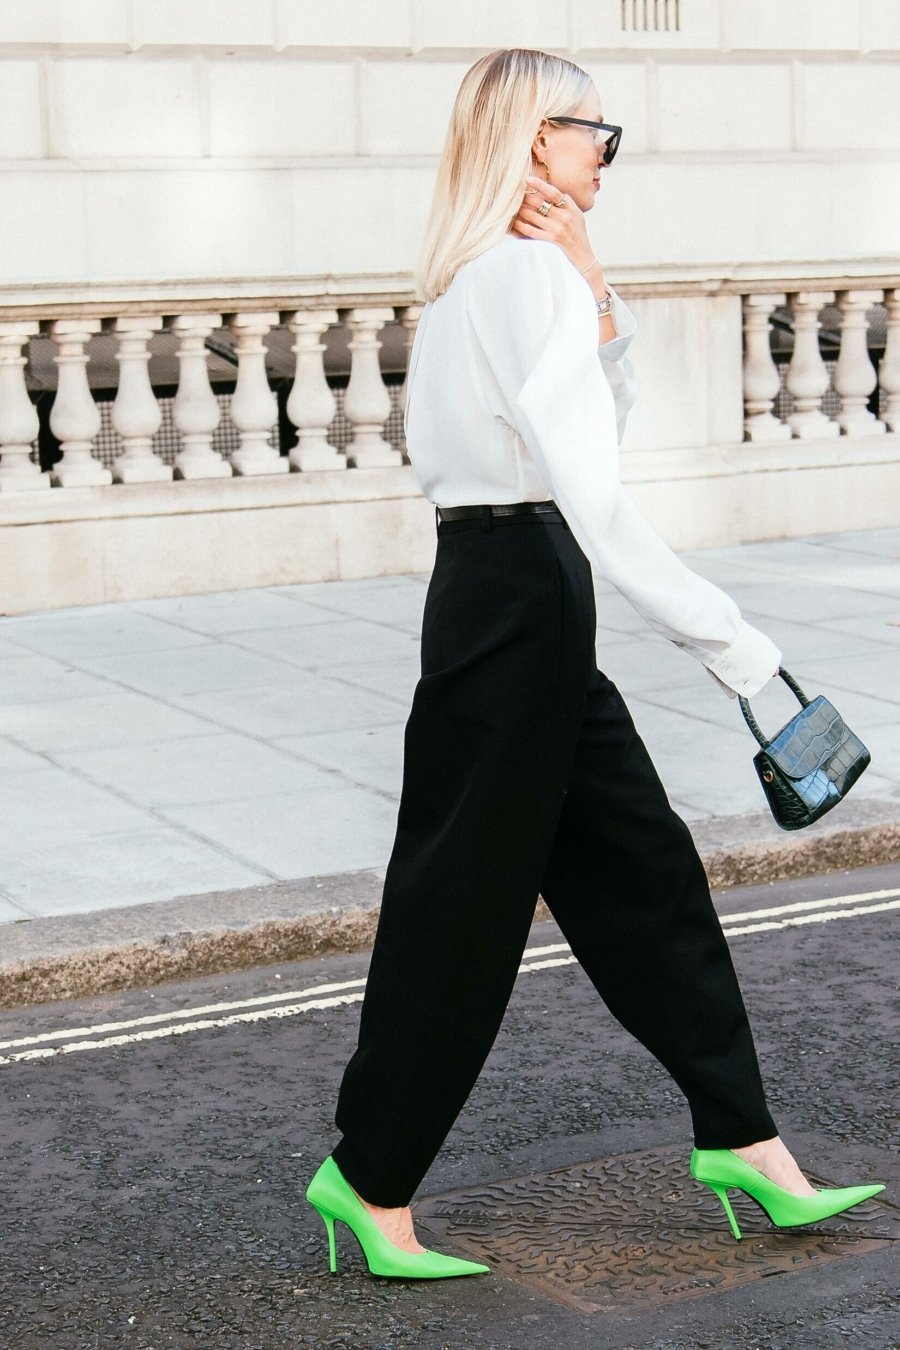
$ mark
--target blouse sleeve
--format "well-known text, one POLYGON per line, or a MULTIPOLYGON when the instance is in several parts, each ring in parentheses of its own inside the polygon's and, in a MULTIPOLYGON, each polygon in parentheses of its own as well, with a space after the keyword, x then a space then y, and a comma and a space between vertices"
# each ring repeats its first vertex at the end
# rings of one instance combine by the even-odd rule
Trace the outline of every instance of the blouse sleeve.
POLYGON ((743 619, 736 603, 717 587, 688 568, 653 529, 620 483, 616 400, 608 375, 610 359, 598 358, 597 317, 590 289, 555 243, 522 240, 513 247, 490 250, 490 266, 468 268, 467 308, 474 338, 505 402, 505 416, 521 439, 585 554, 654 629, 702 663, 731 694, 752 697, 774 676, 782 655, 773 642, 743 619))
POLYGON ((632 312, 614 288, 608 286, 613 302, 612 315, 618 336, 598 346, 598 354, 614 397, 617 427, 617 439, 620 444, 624 434, 628 412, 634 404, 636 393, 636 383, 634 369, 626 352, 636 330, 636 321, 632 312))

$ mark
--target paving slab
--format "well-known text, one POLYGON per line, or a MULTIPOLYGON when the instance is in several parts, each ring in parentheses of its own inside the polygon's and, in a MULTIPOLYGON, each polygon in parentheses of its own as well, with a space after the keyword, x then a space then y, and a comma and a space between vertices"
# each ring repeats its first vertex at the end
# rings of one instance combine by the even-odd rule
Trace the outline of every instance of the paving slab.
POLYGON ((0 666, 0 685, 4 704, 9 708, 18 704, 32 705, 40 701, 52 701, 62 697, 69 699, 104 693, 105 684, 82 670, 75 669, 63 662, 39 655, 24 653, 20 656, 6 656, 0 666))
MULTIPOLYGON (((309 755, 290 753, 287 741, 283 748, 237 733, 214 731, 212 735, 97 749, 82 749, 57 752, 58 764, 78 771, 85 779, 112 789, 132 801, 151 808, 222 802, 261 795, 269 796, 321 785, 327 781, 312 765, 322 762, 309 755)), ((301 743, 318 738, 298 738, 301 743)))
POLYGON ((43 769, 47 767, 47 761, 37 754, 9 740, 5 737, 0 737, 0 775, 22 772, 38 769, 43 769))
POLYGON ((167 819, 242 859, 247 864, 281 878, 300 877, 360 868, 372 857, 387 857, 396 828, 396 801, 379 791, 344 781, 340 775, 306 767, 306 774, 316 773, 317 783, 300 791, 220 802, 168 807, 161 812, 167 819))
MULTIPOLYGON (((147 821, 133 828, 89 835, 76 847, 70 838, 30 841, 5 849, 3 857, 4 894, 26 917, 52 920, 63 914, 83 915, 89 932, 99 910, 164 900, 183 887, 196 894, 217 887, 244 887, 274 878, 271 871, 240 858, 226 845, 202 837, 184 827, 148 816, 147 821), (97 867, 96 857, 101 856, 104 866, 97 867)), ((12 951, 10 931, 0 929, 0 951, 5 959, 12 951)))
POLYGON ((84 614, 78 609, 44 615, 26 615, 16 628, 16 643, 32 651, 51 655, 57 660, 77 661, 86 656, 107 657, 193 645, 205 641, 205 636, 144 614, 126 606, 116 606, 112 614, 107 612, 84 614))
POLYGON ((405 720, 412 702, 414 690, 420 674, 418 650, 408 652, 387 662, 373 662, 368 660, 358 663, 334 666, 329 673, 332 679, 346 684, 386 695, 402 705, 400 714, 405 720))
POLYGON ((355 783, 381 791, 395 801, 399 801, 402 780, 404 723, 398 723, 283 739, 273 743, 296 757, 340 772, 355 783))
POLYGON ((165 620, 168 626, 201 636, 215 636, 272 625, 278 629, 333 621, 338 614, 301 596, 292 597, 278 587, 264 590, 246 590, 205 595, 134 601, 134 608, 137 612, 165 620))
POLYGON ((73 777, 62 767, 45 763, 42 769, 0 780, 0 857, 4 858, 4 874, 9 856, 22 843, 39 848, 51 842, 77 848, 80 839, 88 835, 94 841, 112 831, 141 827, 151 820, 140 807, 90 782, 79 781, 77 791, 73 791, 73 777))
MULTIPOLYGON (((56 752, 81 747, 139 744, 208 733, 219 728, 209 720, 137 693, 123 690, 107 682, 102 694, 66 699, 61 688, 54 699, 38 702, 5 704, 0 697, 0 734, 15 745, 44 754, 51 763, 56 752)), ((78 791, 73 776, 73 793, 78 791)), ((0 668, 0 683, 4 674, 0 668)))
POLYGON ((390 662, 412 653, 418 657, 420 618, 416 621, 415 632, 401 630, 387 624, 363 619, 353 619, 334 613, 331 622, 308 626, 246 631, 231 635, 232 645, 269 656, 302 668, 329 673, 332 667, 363 662, 390 662))

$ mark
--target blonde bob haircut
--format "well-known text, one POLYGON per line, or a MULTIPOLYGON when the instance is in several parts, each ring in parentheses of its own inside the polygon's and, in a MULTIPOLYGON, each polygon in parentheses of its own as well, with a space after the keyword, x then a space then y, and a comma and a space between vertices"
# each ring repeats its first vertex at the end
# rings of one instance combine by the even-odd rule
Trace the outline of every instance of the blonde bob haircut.
POLYGON ((479 59, 465 74, 456 97, 438 169, 433 199, 415 275, 418 296, 433 301, 448 288, 459 267, 503 239, 522 202, 526 176, 533 172, 531 146, 542 120, 573 114, 589 92, 592 78, 573 62, 535 50, 514 48, 497 50, 479 59))

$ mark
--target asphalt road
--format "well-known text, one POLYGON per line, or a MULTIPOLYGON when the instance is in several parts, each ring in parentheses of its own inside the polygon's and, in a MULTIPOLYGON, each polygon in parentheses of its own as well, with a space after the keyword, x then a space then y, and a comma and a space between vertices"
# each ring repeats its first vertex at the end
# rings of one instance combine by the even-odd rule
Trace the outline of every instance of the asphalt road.
MULTIPOLYGON (((328 1274, 324 1228, 302 1197, 307 1179, 337 1138, 331 1118, 340 1073, 355 1044, 359 1001, 306 1008, 298 995, 328 983, 342 988, 306 997, 306 1005, 331 997, 359 998, 368 959, 363 955, 327 958, 68 1003, 0 1013, 0 1151, 4 1194, 0 1236, 0 1347, 7 1348, 181 1347, 463 1350, 695 1349, 702 1346, 795 1350, 860 1344, 880 1350, 900 1345, 895 1249, 889 1247, 625 1315, 580 1312, 503 1274, 429 1283, 377 1280, 367 1274, 352 1236, 341 1227, 339 1275, 328 1274)), ((772 1108, 784 1136, 806 1168, 836 1184, 875 1179, 889 1183, 885 1199, 898 1203, 895 989, 900 865, 717 894, 756 1034, 772 1108), (893 888, 894 896, 835 901, 893 888), (799 905, 772 916, 757 911, 799 905)), ((486 1069, 416 1198, 645 1149, 690 1148, 689 1118, 682 1099, 661 1068, 612 1021, 578 965, 570 962, 522 973, 486 1069)), ((562 942, 552 923, 532 930, 530 949, 562 942)))

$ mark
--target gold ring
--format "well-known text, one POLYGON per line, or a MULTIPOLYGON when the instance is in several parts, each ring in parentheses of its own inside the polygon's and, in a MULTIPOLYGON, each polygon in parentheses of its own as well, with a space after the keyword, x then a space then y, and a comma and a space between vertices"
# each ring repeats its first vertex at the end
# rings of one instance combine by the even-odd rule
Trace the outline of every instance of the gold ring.
POLYGON ((557 207, 562 207, 568 202, 569 198, 567 194, 563 194, 558 201, 552 204, 557 207))
POLYGON ((548 215, 552 204, 548 199, 544 199, 541 205, 537 208, 539 213, 543 216, 548 215))

